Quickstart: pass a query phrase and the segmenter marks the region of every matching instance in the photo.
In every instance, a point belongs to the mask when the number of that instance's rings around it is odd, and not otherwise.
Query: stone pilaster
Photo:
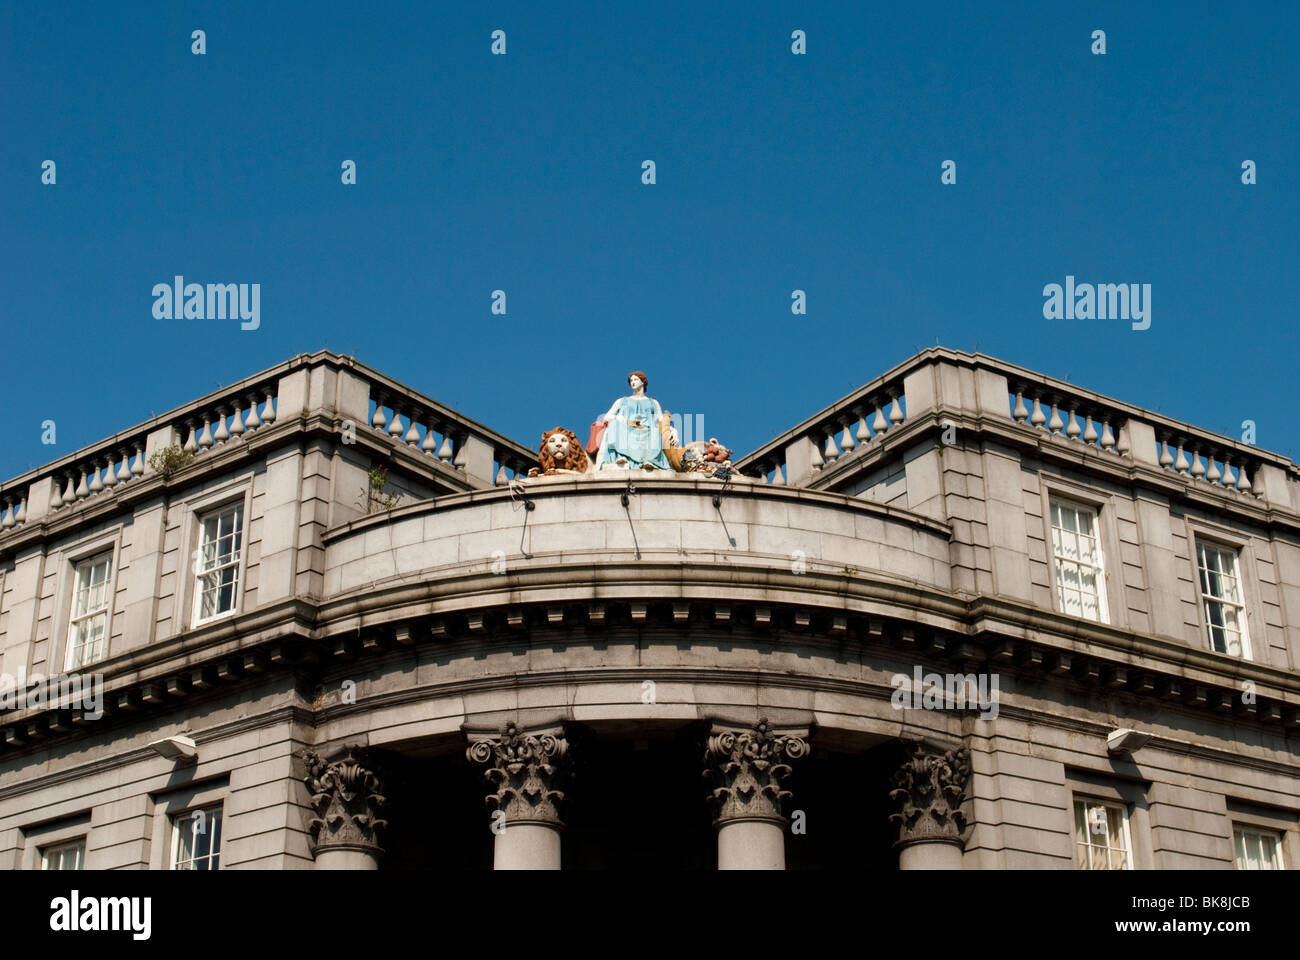
[[[310,824],[317,869],[376,869],[382,850],[379,844],[379,834],[388,824],[378,813],[386,803],[380,774],[367,750],[358,746],[349,746],[333,759],[327,760],[313,751],[306,751],[303,755],[307,770],[305,781],[311,793],[311,803],[317,815]]]
[[[912,742],[906,745],[907,757],[893,776],[894,789],[890,791],[890,798],[899,804],[899,812],[891,814],[890,820],[900,825],[896,846],[899,850],[901,869],[960,869],[966,820],[960,809],[964,801],[971,774],[968,749],[941,751],[921,742]]]
[[[493,831],[495,835],[494,869],[560,869],[560,833],[564,827],[558,809],[564,798],[563,790],[558,789],[568,756],[568,741],[559,727],[527,734],[511,721],[498,737],[475,740],[466,750],[470,762],[489,765],[484,775],[493,788],[486,797],[487,805],[494,810]]]
[[[714,784],[710,796],[715,808],[714,826],[718,831],[718,869],[785,869],[784,834],[787,822],[782,806],[793,794],[781,786],[793,770],[786,760],[797,760],[808,753],[807,743],[797,736],[773,733],[765,717],[748,730],[717,728],[710,735],[705,755],[705,776]]]

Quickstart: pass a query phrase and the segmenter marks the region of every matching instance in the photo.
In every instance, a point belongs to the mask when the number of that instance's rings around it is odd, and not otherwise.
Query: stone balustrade
[[[0,487],[0,536],[33,520],[66,514],[87,503],[99,502],[160,472],[149,461],[166,447],[177,448],[176,469],[214,449],[244,439],[255,431],[269,427],[276,419],[275,401],[276,381],[264,378],[244,382],[43,466]]]
[[[1237,500],[1261,500],[1300,512],[1300,468],[1285,457],[990,357],[936,347],[927,349],[736,462],[742,472],[774,484],[839,488],[855,467],[865,467],[885,455],[900,456],[902,448],[885,440],[908,434],[914,424],[962,423],[964,429],[997,429],[997,424],[1012,424],[1038,435],[1042,442],[1088,451],[1112,461],[1159,469],[1186,480],[1190,487]]]
[[[909,417],[903,377],[892,372],[851,395],[789,433],[781,444],[743,459],[743,472],[773,485],[804,485],[830,466],[864,458],[871,451],[879,448],[887,435],[901,427]]]
[[[491,483],[498,486],[505,486],[517,475],[526,473],[534,459],[522,453],[519,447],[488,431],[468,428],[463,417],[427,400],[423,401],[404,388],[399,395],[379,384],[373,384],[369,401],[369,423],[372,430],[395,445],[404,446],[435,462],[465,474],[475,444],[491,450]]]
[[[344,434],[343,443],[353,442],[357,433],[367,433],[388,448],[404,448],[418,456],[403,459],[398,469],[416,475],[437,474],[447,489],[504,486],[534,463],[534,452],[348,357],[322,351],[298,357],[8,481],[0,486],[0,543],[34,520],[48,521],[74,514],[84,506],[103,502],[159,474],[150,461],[161,451],[173,447],[170,474],[288,422]]]
[[[1124,427],[1128,418],[1120,409],[1098,397],[1063,391],[1044,382],[1024,381],[1009,377],[1011,418],[1018,424],[1045,431],[1050,435],[1085,444],[1106,453],[1111,453],[1124,457],[1130,454],[1130,441]]]

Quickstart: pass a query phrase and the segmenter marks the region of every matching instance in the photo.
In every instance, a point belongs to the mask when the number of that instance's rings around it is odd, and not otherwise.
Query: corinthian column
[[[349,745],[335,759],[327,761],[312,750],[303,754],[307,769],[306,783],[312,794],[311,801],[317,815],[311,822],[312,848],[316,869],[377,869],[379,857],[383,852],[378,842],[378,834],[388,823],[378,817],[378,812],[386,803],[380,778],[365,748]]]
[[[486,803],[493,809],[494,869],[561,869],[560,836],[563,826],[557,809],[565,794],[556,788],[568,751],[568,744],[560,727],[527,735],[512,722],[505,727],[500,737],[475,741],[466,749],[470,762],[489,765],[484,776],[495,789],[486,796]]]
[[[899,869],[962,869],[963,842],[961,835],[966,826],[966,819],[960,811],[971,774],[968,750],[964,748],[942,752],[919,742],[911,742],[907,747],[908,757],[894,774],[890,798],[899,804],[901,810],[890,815],[890,820],[900,825],[899,838],[895,845],[899,852]]]
[[[780,785],[793,771],[784,759],[796,760],[806,755],[808,748],[805,741],[795,736],[773,734],[765,717],[750,730],[714,729],[709,738],[705,756],[706,768],[703,774],[714,784],[710,795],[716,810],[714,825],[718,833],[718,869],[762,869],[783,870],[785,866],[784,837],[787,821],[782,812],[782,803],[793,795]]]

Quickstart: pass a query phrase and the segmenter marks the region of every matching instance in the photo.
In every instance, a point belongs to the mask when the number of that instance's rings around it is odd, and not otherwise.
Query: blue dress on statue
[[[658,421],[662,414],[661,406],[652,398],[634,396],[622,397],[613,408],[614,418],[607,425],[596,469],[600,469],[606,463],[614,464],[620,459],[626,460],[629,468],[640,469],[647,463],[656,468],[670,471],[671,467],[664,451]],[[640,421],[639,427],[627,421]]]

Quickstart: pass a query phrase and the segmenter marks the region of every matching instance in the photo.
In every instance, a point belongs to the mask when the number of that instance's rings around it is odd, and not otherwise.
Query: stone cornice
[[[18,783],[0,788],[0,801],[27,793],[31,790],[50,787],[113,770],[158,756],[152,748],[146,746],[87,762],[77,763],[50,773],[27,778]],[[237,720],[218,724],[195,731],[191,735],[198,746],[251,730],[258,730],[280,723],[299,725],[309,729],[316,723],[316,718],[309,709],[295,705],[277,707],[264,713],[243,717]],[[0,754],[0,764],[7,758],[4,754]]]
[[[812,572],[800,575],[759,567],[748,578],[737,564],[666,563],[657,571],[643,562],[625,565],[626,580],[611,563],[582,575],[586,600],[576,601],[571,587],[556,586],[555,571],[537,570],[540,586],[531,592],[523,575],[480,575],[483,592],[477,594],[464,583],[447,599],[431,600],[429,583],[378,590],[321,608],[296,600],[208,626],[106,662],[106,696],[110,709],[128,716],[168,710],[190,696],[261,673],[316,671],[326,664],[429,641],[479,644],[516,631],[643,629],[654,626],[723,631],[766,623],[771,628],[869,645],[886,637],[918,656],[946,657],[960,665],[1037,672],[1157,700],[1237,714],[1239,721],[1293,727],[1300,723],[1300,673],[1069,617],[1005,598],[963,599],[873,578]],[[43,740],[79,735],[59,710],[9,711],[0,718],[0,727],[11,748],[37,749]],[[1235,702],[1246,679],[1255,685],[1258,707]]]

